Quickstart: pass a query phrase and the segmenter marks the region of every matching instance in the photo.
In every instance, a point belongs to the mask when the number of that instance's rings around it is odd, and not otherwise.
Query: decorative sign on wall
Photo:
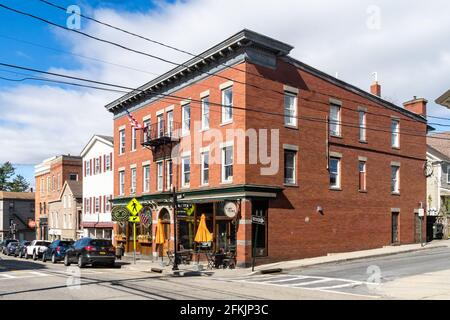
[[[234,218],[237,214],[238,211],[237,206],[235,202],[226,202],[224,206],[224,212],[226,216],[230,218]]]
[[[112,214],[112,221],[121,222],[123,222],[128,221],[130,214],[130,213],[126,207],[124,206],[114,206],[112,209],[111,216]]]

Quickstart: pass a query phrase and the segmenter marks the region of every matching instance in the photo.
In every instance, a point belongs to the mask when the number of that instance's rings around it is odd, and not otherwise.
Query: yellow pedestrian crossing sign
[[[129,211],[131,214],[131,216],[137,216],[142,209],[143,207],[140,203],[136,198],[133,198],[128,204],[127,206],[126,206]]]
[[[139,223],[140,221],[140,217],[138,216],[130,216],[129,218],[129,222],[134,223]]]

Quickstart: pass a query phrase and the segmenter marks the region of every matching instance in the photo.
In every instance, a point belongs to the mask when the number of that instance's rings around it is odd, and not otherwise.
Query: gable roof
[[[435,101],[436,103],[448,108],[450,108],[450,90],[449,90],[446,92],[441,96],[437,99]]]
[[[183,63],[171,70],[106,105],[105,108],[109,111],[117,114],[122,111],[126,104],[131,104],[132,107],[140,102],[149,100],[162,94],[166,94],[168,86],[173,86],[176,81],[181,81],[184,77],[185,81],[191,80],[200,74],[204,74],[206,66],[210,64],[220,64],[224,66],[225,62],[217,62],[220,59],[230,60],[231,53],[240,49],[246,50],[247,47],[253,47],[277,57],[282,57],[287,62],[303,70],[346,90],[366,98],[387,108],[392,109],[420,122],[427,123],[425,118],[359,88],[327,74],[288,56],[290,52],[294,47],[280,41],[247,29],[243,30],[184,63]],[[244,56],[245,61],[249,60],[250,53],[246,53]],[[211,71],[210,74],[217,72]]]
[[[82,198],[82,181],[78,181],[66,180],[60,193],[59,198],[61,200],[66,188],[69,188],[72,194],[75,198]]]
[[[100,142],[104,143],[112,148],[113,148],[114,142],[114,138],[110,136],[102,135],[95,134],[89,141],[86,145],[82,150],[80,154],[81,157],[84,157],[86,154],[92,147],[96,142]]]

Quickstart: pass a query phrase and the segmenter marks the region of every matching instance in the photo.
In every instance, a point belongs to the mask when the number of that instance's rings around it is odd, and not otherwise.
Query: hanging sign
[[[125,206],[114,206],[112,209],[111,215],[112,217],[112,221],[119,222],[127,222],[130,215],[129,211],[127,210]]]
[[[265,225],[265,217],[261,216],[252,216],[252,223],[261,225]]]
[[[234,218],[237,214],[238,208],[237,210],[237,205],[233,202],[226,202],[223,209],[226,216],[230,218]]]

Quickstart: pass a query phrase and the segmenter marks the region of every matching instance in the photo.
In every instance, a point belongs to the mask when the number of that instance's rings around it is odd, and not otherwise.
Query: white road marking
[[[46,274],[39,272],[33,271],[32,271],[28,272],[28,273],[42,277],[45,277],[49,275],[47,274]]]
[[[7,274],[0,274],[0,276],[4,277],[6,279],[13,279],[18,277]]]
[[[333,280],[327,279],[321,279],[319,280],[315,280],[307,282],[291,284],[287,284],[287,286],[294,287],[307,286],[313,284],[325,282],[329,282]]]

